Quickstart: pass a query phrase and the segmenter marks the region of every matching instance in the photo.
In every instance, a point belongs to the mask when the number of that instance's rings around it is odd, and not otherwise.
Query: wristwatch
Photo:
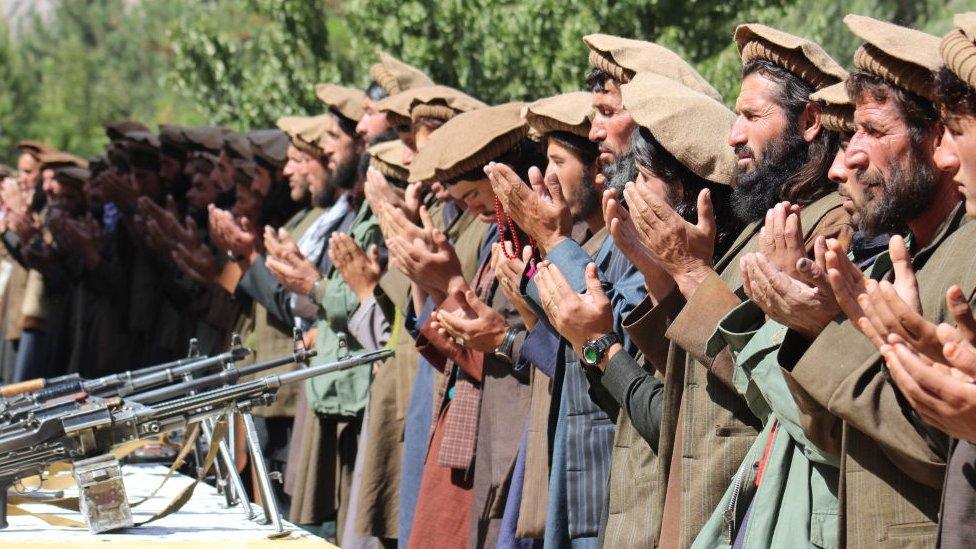
[[[620,342],[620,339],[616,333],[611,332],[598,338],[587,340],[582,347],[580,355],[581,365],[592,368],[597,366],[603,360],[606,353],[613,344]]]
[[[512,349],[518,330],[514,327],[509,327],[506,332],[502,341],[493,353],[495,357],[501,359],[509,364],[513,364]]]

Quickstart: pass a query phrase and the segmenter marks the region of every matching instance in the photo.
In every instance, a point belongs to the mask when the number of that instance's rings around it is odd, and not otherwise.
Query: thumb
[[[911,259],[903,238],[899,234],[891,237],[889,244],[889,253],[896,279],[901,281],[912,282],[915,278],[913,269],[911,263]]]
[[[603,291],[602,284],[598,277],[596,264],[592,262],[586,265],[584,276],[586,292],[595,295],[602,295]]]
[[[483,311],[490,308],[476,296],[473,290],[469,289],[464,292],[465,301],[472,310],[480,315]]]
[[[522,259],[527,265],[531,261],[533,252],[532,246],[525,245],[522,250]]]
[[[544,181],[548,192],[553,202],[561,205],[565,203],[565,199],[562,190],[561,183],[558,177],[554,172],[550,176],[545,178]]]
[[[248,218],[243,216],[240,220],[240,226],[242,230],[246,232],[250,232],[250,222]]]
[[[433,229],[433,223],[429,211],[426,206],[421,206],[419,211],[422,225],[423,229]]]
[[[529,182],[532,188],[538,195],[543,196],[546,191],[546,182],[544,181],[544,177],[540,169],[534,166],[529,169],[528,175]]]
[[[715,238],[716,230],[715,217],[709,189],[703,189],[698,196],[698,221],[697,225],[698,229],[711,238]]]
[[[380,263],[380,259],[379,248],[377,244],[372,244],[369,249],[369,254],[368,254],[370,261],[374,266],[378,267]]]

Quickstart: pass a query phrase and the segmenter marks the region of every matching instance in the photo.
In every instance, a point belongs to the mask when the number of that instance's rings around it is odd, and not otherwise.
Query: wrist
[[[462,275],[458,274],[451,277],[448,282],[446,289],[446,294],[450,295],[456,292],[463,292],[467,287],[467,283]]]
[[[697,263],[679,273],[674,273],[674,280],[679,290],[686,299],[691,297],[697,289],[710,273],[711,269],[706,265],[702,263]]]
[[[623,350],[622,346],[619,342],[615,343],[608,349],[603,358],[597,365],[601,372],[605,372],[610,362],[616,354]]]

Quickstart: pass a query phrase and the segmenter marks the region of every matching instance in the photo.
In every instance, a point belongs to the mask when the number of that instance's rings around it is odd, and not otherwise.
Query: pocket
[[[894,549],[930,548],[935,546],[937,537],[937,526],[931,522],[917,522],[892,525],[885,528],[885,534],[882,540],[882,547]]]
[[[748,425],[734,425],[730,426],[717,426],[715,429],[715,435],[719,437],[732,437],[755,436],[759,433],[756,429]]]

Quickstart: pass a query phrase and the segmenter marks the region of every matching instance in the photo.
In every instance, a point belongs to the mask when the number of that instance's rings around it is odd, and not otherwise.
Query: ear
[[[799,126],[802,130],[802,135],[804,140],[809,143],[815,140],[820,133],[822,128],[821,121],[821,109],[817,103],[813,101],[808,101],[803,111],[800,116]]]

